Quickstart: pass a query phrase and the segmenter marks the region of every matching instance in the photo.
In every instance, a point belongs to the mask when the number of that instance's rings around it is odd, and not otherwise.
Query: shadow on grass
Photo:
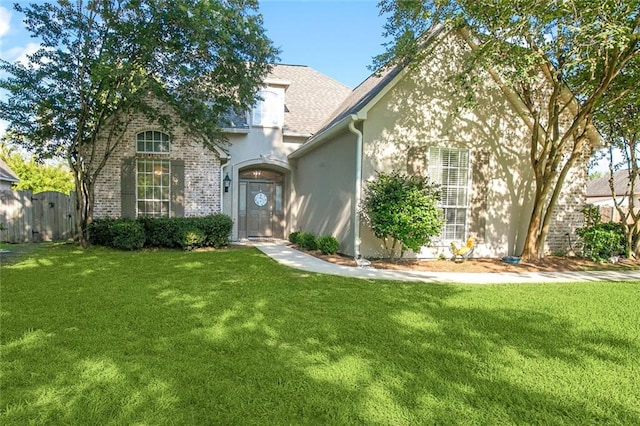
[[[595,423],[638,424],[640,417],[632,402],[638,398],[624,393],[633,387],[633,354],[638,354],[638,343],[606,327],[590,327],[547,307],[546,303],[503,302],[498,299],[511,297],[515,287],[474,288],[462,286],[387,283],[309,274],[281,267],[252,249],[203,253],[161,252],[118,253],[98,248],[76,254],[67,246],[3,269],[1,408],[3,424],[43,423],[110,424],[134,423],[165,424],[310,424]],[[531,295],[559,297],[564,286],[531,287]],[[607,377],[626,370],[626,376]]]

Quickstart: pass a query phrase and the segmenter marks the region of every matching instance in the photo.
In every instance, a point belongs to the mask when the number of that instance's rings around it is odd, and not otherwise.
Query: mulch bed
[[[384,259],[371,260],[373,267],[379,269],[404,270],[439,272],[556,272],[579,271],[622,270],[640,270],[640,262],[632,259],[621,259],[616,263],[601,263],[582,258],[572,257],[548,256],[538,261],[532,262],[522,261],[518,264],[510,264],[500,259],[488,258],[469,259],[461,262],[455,262],[448,259],[444,260]],[[338,254],[334,255],[324,255],[318,251],[307,251],[292,245],[292,247],[329,262],[349,266],[357,266],[353,258]]]

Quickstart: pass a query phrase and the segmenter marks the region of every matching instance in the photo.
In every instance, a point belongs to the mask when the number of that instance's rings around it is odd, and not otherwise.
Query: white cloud
[[[10,11],[6,8],[4,7],[0,7],[0,37],[1,37],[5,35],[9,32],[10,28],[11,15]]]
[[[28,62],[27,56],[36,52],[40,48],[40,44],[31,42],[25,46],[15,47],[11,49],[4,53],[5,57],[12,62],[20,62],[26,66]]]

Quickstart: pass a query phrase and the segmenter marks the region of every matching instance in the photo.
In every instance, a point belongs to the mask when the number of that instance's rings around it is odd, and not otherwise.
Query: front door
[[[269,169],[246,169],[239,172],[238,215],[238,238],[284,238],[285,218],[284,174]]]
[[[273,237],[272,223],[274,206],[274,184],[265,182],[248,182],[247,198],[247,233],[248,237]]]

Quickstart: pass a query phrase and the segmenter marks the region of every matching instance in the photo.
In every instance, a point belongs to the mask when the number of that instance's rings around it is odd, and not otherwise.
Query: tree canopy
[[[16,190],[29,190],[35,193],[50,191],[55,191],[67,194],[71,193],[74,189],[74,182],[71,172],[60,164],[54,165],[39,163],[32,158],[26,160],[19,152],[15,152],[4,144],[0,144],[0,157],[16,174],[20,180],[12,187]]]
[[[621,96],[618,103],[606,103],[597,111],[595,121],[605,140],[605,149],[600,152],[599,159],[605,158],[609,166],[609,186],[613,203],[620,217],[620,221],[625,237],[625,245],[628,253],[637,258],[640,254],[640,213],[636,194],[640,191],[640,88],[637,84],[640,78],[640,61],[636,60],[635,65],[624,70],[624,89],[614,90],[614,96]],[[627,183],[624,193],[620,193],[620,186],[615,184],[616,176],[622,174]]]
[[[466,40],[470,53],[467,59],[467,68],[460,71],[459,80],[473,88],[472,69],[483,69],[510,89],[516,98],[518,107],[531,131],[530,160],[535,176],[533,207],[522,255],[527,258],[543,256],[546,237],[567,175],[577,165],[586,169],[585,160],[600,141],[593,125],[595,112],[605,105],[617,105],[634,84],[628,77],[630,68],[637,66],[640,44],[640,2],[636,0],[606,0],[599,2],[588,0],[553,1],[541,0],[458,0],[408,1],[384,0],[380,3],[382,12],[390,14],[386,26],[386,35],[391,38],[386,52],[375,59],[375,66],[390,66],[406,63],[418,66],[429,53],[423,42],[426,33],[437,25],[442,25],[458,32]]]
[[[0,61],[0,70],[9,76],[0,80],[0,88],[9,91],[9,98],[0,102],[0,118],[9,121],[7,139],[42,157],[60,156],[67,159],[74,174],[78,199],[78,222],[81,240],[86,241],[87,223],[91,221],[93,205],[93,184],[112,152],[117,149],[120,137],[128,125],[133,113],[140,113],[169,130],[179,124],[196,139],[209,146],[220,145],[224,141],[217,124],[223,112],[248,108],[254,101],[256,94],[278,53],[265,34],[255,0],[60,0],[55,4],[14,5],[16,10],[24,14],[27,30],[41,41],[41,48],[30,56],[27,64]],[[103,149],[95,150],[99,137],[105,138]]]

